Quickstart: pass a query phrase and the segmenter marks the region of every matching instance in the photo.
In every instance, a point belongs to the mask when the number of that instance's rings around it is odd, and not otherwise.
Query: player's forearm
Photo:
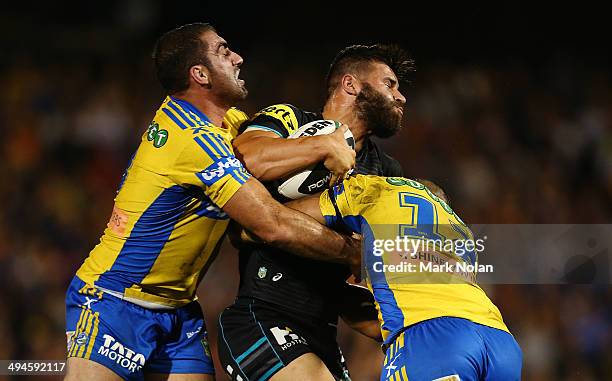
[[[304,214],[281,205],[278,201],[274,200],[258,180],[251,178],[244,184],[224,206],[223,210],[233,219],[239,223],[246,229],[265,242],[294,254],[313,259],[345,263],[357,268],[360,261],[360,241],[339,234],[326,227]]]
[[[378,342],[383,342],[382,334],[380,328],[380,324],[378,320],[358,321],[357,322],[349,321],[343,317],[343,319],[348,326],[352,329],[360,333],[365,336],[370,338]]]
[[[284,209],[279,218],[277,235],[274,242],[269,243],[296,255],[316,260],[328,261],[348,264],[353,266],[359,263],[360,257],[360,249],[361,245],[359,241],[331,230],[322,225],[311,218],[299,212]]]
[[[321,224],[326,224],[325,219],[322,214],[319,204],[320,193],[308,196],[299,199],[290,201],[284,204],[287,207],[305,214],[313,218]]]
[[[237,155],[241,158],[249,172],[261,181],[270,181],[275,180],[305,168],[318,162],[324,160],[327,154],[324,141],[321,137],[310,137],[295,139],[286,139],[266,137],[261,137],[249,138],[247,133],[240,136],[234,140],[234,148]]]

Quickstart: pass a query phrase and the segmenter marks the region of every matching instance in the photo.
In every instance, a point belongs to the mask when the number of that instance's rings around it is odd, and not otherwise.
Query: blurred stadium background
[[[163,96],[152,70],[150,54],[155,38],[170,28],[191,21],[211,21],[245,60],[241,77],[246,79],[251,96],[241,107],[250,114],[272,103],[287,102],[316,111],[323,102],[323,80],[328,64],[339,49],[352,43],[400,42],[413,53],[419,67],[411,86],[402,90],[408,100],[405,129],[383,145],[402,163],[406,176],[433,179],[449,193],[456,211],[469,223],[609,223],[612,216],[612,83],[610,51],[605,39],[603,13],[590,9],[535,10],[513,2],[487,7],[471,6],[398,8],[392,4],[360,5],[311,5],[309,9],[279,4],[217,4],[131,0],[64,4],[60,9],[54,2],[13,4],[0,13],[0,124],[1,170],[0,195],[3,205],[0,221],[0,359],[62,359],[65,355],[63,292],[77,267],[97,241],[112,209],[112,201],[121,173]],[[486,288],[524,350],[524,380],[612,380],[612,287],[605,285],[499,285]],[[237,285],[236,252],[227,244],[199,289],[213,344],[217,313],[232,301]],[[355,381],[378,379],[382,355],[376,344],[342,328],[340,340]]]

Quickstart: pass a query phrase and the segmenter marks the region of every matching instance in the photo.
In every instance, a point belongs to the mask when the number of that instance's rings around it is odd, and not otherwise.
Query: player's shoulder
[[[268,106],[255,113],[251,119],[243,126],[242,131],[257,129],[271,130],[279,133],[282,137],[286,137],[294,132],[301,126],[312,121],[321,118],[316,113],[307,111],[288,103],[280,103]]]
[[[279,103],[270,105],[263,108],[254,114],[253,118],[255,118],[262,115],[274,118],[283,118],[283,116],[287,116],[291,115],[296,116],[302,113],[303,110],[290,103]]]
[[[380,163],[382,171],[382,176],[393,177],[404,177],[403,169],[399,161],[384,151],[380,145],[376,141],[372,139],[368,139],[368,143],[366,147],[370,150],[374,152]]]
[[[206,117],[192,106],[186,102],[168,96],[164,100],[156,112],[152,122],[156,126],[167,131],[172,135],[175,143],[180,142],[184,144],[190,142],[192,136],[208,128],[210,123]]]
[[[241,126],[249,120],[249,118],[247,114],[241,110],[232,106],[227,112],[223,120],[222,127],[226,129],[229,133],[232,139],[236,137],[238,133]]]

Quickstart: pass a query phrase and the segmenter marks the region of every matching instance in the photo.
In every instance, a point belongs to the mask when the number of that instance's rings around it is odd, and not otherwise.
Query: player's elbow
[[[291,241],[292,237],[291,238],[292,233],[290,228],[280,220],[276,214],[269,211],[269,210],[263,213],[262,213],[258,221],[257,225],[250,229],[259,239],[268,244],[274,246],[281,246]]]
[[[277,247],[281,247],[292,241],[291,240],[291,235],[289,229],[282,226],[270,226],[263,229],[259,229],[259,231],[255,233],[263,242],[269,245]]]
[[[273,171],[273,166],[268,163],[259,155],[255,154],[256,155],[249,155],[244,157],[243,161],[246,168],[254,177],[261,181],[267,181],[276,180],[271,175],[272,169]]]

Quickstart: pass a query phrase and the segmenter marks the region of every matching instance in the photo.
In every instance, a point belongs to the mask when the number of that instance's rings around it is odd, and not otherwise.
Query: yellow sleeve
[[[327,226],[333,227],[337,226],[340,221],[346,217],[356,215],[353,211],[353,205],[351,194],[350,181],[347,179],[341,183],[330,188],[323,192],[320,197],[319,204],[321,212],[325,219]]]
[[[321,212],[325,219],[327,226],[336,227],[343,225],[353,231],[360,233],[361,229],[360,226],[364,216],[362,215],[369,202],[368,197],[369,186],[368,185],[371,180],[370,176],[356,175],[344,180],[343,182],[323,192],[320,197],[319,204]]]
[[[241,125],[249,119],[247,115],[242,111],[236,108],[231,107],[228,111],[224,117],[223,121],[223,125],[228,131],[233,139],[237,136]]]
[[[226,203],[251,176],[235,156],[227,136],[210,131],[206,131],[194,136],[187,144],[177,159],[170,174],[173,180],[182,186],[189,187],[195,186],[202,189],[215,205],[222,208]]]

